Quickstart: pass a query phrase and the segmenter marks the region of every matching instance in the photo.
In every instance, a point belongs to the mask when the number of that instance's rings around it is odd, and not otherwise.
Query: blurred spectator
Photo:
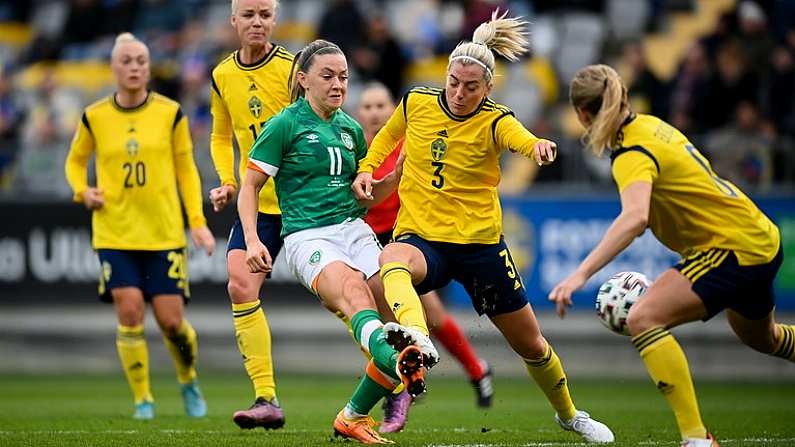
[[[772,139],[769,133],[764,128],[758,108],[751,101],[743,101],[737,105],[733,123],[712,133],[709,137],[705,148],[712,165],[714,171],[720,176],[727,179],[741,188],[748,191],[764,191],[769,188],[772,178],[773,171],[772,160]]]
[[[100,36],[102,31],[102,24],[105,16],[100,0],[71,0],[66,22],[63,31],[62,42],[67,45],[72,44],[87,44],[92,42]]]
[[[390,91],[393,98],[400,98],[402,94],[404,73],[408,62],[400,46],[391,33],[387,19],[380,14],[370,19],[367,26],[367,38],[364,44],[358,47],[352,54],[353,65],[364,82],[375,80],[384,84]]]
[[[46,72],[38,88],[28,100],[27,108],[28,114],[22,128],[21,151],[16,172],[16,183],[23,191],[53,198],[71,198],[71,191],[66,182],[62,172],[70,140],[77,122],[80,118],[82,103],[80,96],[69,90],[59,86],[56,80],[54,68]]]
[[[702,131],[698,124],[703,121],[706,111],[707,86],[710,78],[710,69],[708,61],[703,45],[696,43],[688,52],[684,59],[674,80],[671,94],[670,115],[670,122],[685,133]]]
[[[7,173],[8,169],[15,157],[18,145],[19,129],[19,125],[23,118],[23,112],[15,96],[14,96],[8,69],[0,66],[0,190],[5,186],[8,178]]]
[[[742,48],[736,40],[729,40],[720,47],[716,55],[715,70],[707,87],[706,109],[705,115],[701,117],[703,126],[707,129],[712,129],[723,126],[731,121],[738,104],[742,101],[747,101],[757,104],[759,97],[759,80],[757,76],[750,68]]]
[[[715,29],[700,40],[700,42],[704,49],[710,61],[714,62],[716,53],[721,46],[735,36],[738,32],[737,15],[735,10],[731,10],[721,14],[717,22]]]
[[[755,2],[750,0],[745,0],[739,3],[737,11],[740,45],[747,61],[748,68],[760,77],[766,69],[774,44],[772,37],[768,29],[766,15],[763,9]]]
[[[668,86],[663,82],[648,68],[647,57],[643,44],[638,41],[632,41],[624,44],[622,51],[622,58],[621,62],[623,70],[622,77],[628,86],[630,100],[633,110],[640,113],[650,113],[656,116],[663,117],[668,116]]]
[[[770,119],[778,132],[795,138],[795,53],[791,50],[784,46],[778,46],[771,56],[769,70],[767,75],[764,101],[766,114]]]
[[[318,28],[318,38],[325,39],[338,45],[346,55],[350,55],[353,50],[363,44],[365,40],[365,34],[366,24],[361,12],[353,0],[333,0],[327,4],[327,8],[322,14]]]

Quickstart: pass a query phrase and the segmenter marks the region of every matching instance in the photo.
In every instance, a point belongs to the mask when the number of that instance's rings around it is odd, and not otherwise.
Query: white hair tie
[[[466,55],[460,55],[454,57],[449,60],[451,64],[457,60],[461,59],[465,59],[474,62],[479,65],[487,71],[490,77],[493,77],[493,73],[491,69],[488,67],[481,61],[476,58]]]

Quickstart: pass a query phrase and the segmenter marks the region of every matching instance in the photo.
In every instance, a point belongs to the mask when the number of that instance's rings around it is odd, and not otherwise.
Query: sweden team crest
[[[340,135],[341,140],[347,149],[351,150],[354,148],[354,144],[352,138],[349,134],[345,132],[341,132]]]
[[[445,141],[441,138],[436,138],[431,145],[431,155],[434,161],[440,161],[445,158],[447,149],[447,145]]]
[[[261,100],[256,96],[252,96],[248,102],[248,107],[251,113],[255,118],[259,118],[262,112],[263,106]]]
[[[135,138],[131,137],[132,138],[129,138],[126,144],[126,149],[129,156],[134,157],[138,154],[139,150],[139,144]]]

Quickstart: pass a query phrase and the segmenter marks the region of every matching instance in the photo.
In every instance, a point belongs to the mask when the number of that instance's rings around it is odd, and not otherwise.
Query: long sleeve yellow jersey
[[[144,103],[134,108],[124,108],[117,104],[114,95],[101,99],[86,108],[73,139],[65,166],[66,177],[74,192],[74,201],[82,202],[82,195],[88,187],[87,167],[92,154],[96,154],[97,187],[104,193],[104,206],[92,213],[92,241],[94,248],[133,250],[161,250],[179,248],[186,246],[183,216],[180,200],[180,194],[191,228],[205,226],[200,180],[192,154],[193,148],[187,120],[178,103],[154,92],[149,92]]]

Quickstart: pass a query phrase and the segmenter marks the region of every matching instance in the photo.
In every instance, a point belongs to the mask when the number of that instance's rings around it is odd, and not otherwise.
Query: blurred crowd
[[[519,63],[500,63],[493,99],[511,107],[530,130],[560,142],[560,162],[542,170],[535,181],[565,188],[610,189],[609,161],[584,155],[579,142],[580,130],[567,105],[567,82],[579,67],[603,61],[616,67],[628,83],[634,110],[656,114],[683,130],[710,159],[716,172],[756,194],[784,187],[792,190],[795,170],[795,0],[463,0],[282,0],[273,41],[294,52],[316,37],[326,38],[342,46],[353,68],[346,110],[354,110],[357,91],[367,80],[383,81],[398,99],[412,85],[442,86],[447,54],[498,7],[528,18],[534,51]],[[108,60],[114,36],[130,30],[149,44],[152,61],[152,89],[180,101],[190,121],[197,161],[206,190],[218,183],[209,155],[209,75],[215,64],[238,46],[229,21],[229,0],[1,0],[0,5],[0,196],[15,198],[70,198],[62,167],[75,128],[85,106],[114,90]],[[504,194],[522,193],[528,188],[535,174],[526,161],[510,155],[505,158]]]

